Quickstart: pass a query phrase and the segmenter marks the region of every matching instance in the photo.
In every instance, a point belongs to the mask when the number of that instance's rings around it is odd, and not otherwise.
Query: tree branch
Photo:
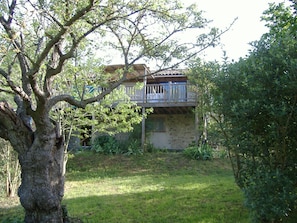
[[[65,101],[72,105],[80,108],[84,108],[89,104],[100,101],[102,99],[107,95],[111,93],[114,89],[121,85],[124,81],[124,79],[123,78],[118,81],[114,83],[106,90],[97,96],[93,97],[83,100],[76,100],[73,96],[66,94],[56,96],[49,100],[49,108],[51,108],[56,104],[59,102],[64,101]]]
[[[50,52],[61,40],[71,26],[80,19],[87,13],[92,10],[92,9],[94,2],[93,0],[90,0],[88,5],[80,10],[72,17],[67,21],[65,23],[63,26],[56,20],[53,21],[58,22],[59,27],[61,28],[57,34],[53,37],[50,40],[46,45],[44,49],[40,54],[34,64],[33,62],[33,66],[27,73],[28,78],[29,76],[30,83],[35,94],[39,99],[40,101],[44,101],[46,97],[48,97],[49,94],[47,86],[49,84],[47,80],[46,79],[45,84],[42,88],[46,91],[45,92],[40,89],[38,85],[37,79],[35,75],[39,70],[42,63],[47,57],[50,53]],[[53,76],[59,72],[61,68],[59,67],[58,69],[54,70],[55,69],[50,70],[49,74],[48,74],[47,78],[48,80],[52,76]],[[63,66],[64,63],[67,58],[64,58],[64,61],[61,61],[60,65]],[[70,55],[69,59],[72,56]]]
[[[0,92],[2,92],[13,95],[15,94],[15,92],[1,88],[0,87]]]
[[[8,85],[14,93],[15,93],[23,98],[24,100],[29,101],[30,101],[30,97],[25,93],[27,92],[25,92],[10,79],[10,75],[5,71],[1,68],[0,69],[0,74],[5,78]]]
[[[9,17],[7,21],[8,24],[11,24],[12,22],[13,17],[15,8],[16,6],[17,1],[15,0],[14,0],[10,3],[12,4],[9,6]]]
[[[33,134],[32,132],[23,122],[16,114],[13,109],[9,106],[7,102],[3,101],[0,101],[0,137],[10,141],[14,148],[19,152],[23,149],[27,149],[32,144],[33,140]],[[24,145],[16,145],[16,138],[23,138]]]
[[[58,33],[47,43],[45,48],[42,52],[37,60],[36,59],[35,66],[36,68],[32,70],[31,74],[29,75],[34,75],[38,70],[40,65],[44,59],[48,56],[50,51],[61,39],[63,35],[67,32],[68,28],[72,26],[75,22],[82,18],[87,13],[92,9],[94,1],[92,1],[90,0],[88,5],[77,12],[71,19],[66,22]]]
[[[17,58],[18,58],[22,74],[22,87],[25,93],[29,96],[31,93],[29,86],[29,82],[27,77],[26,75],[28,68],[28,66],[26,62],[26,58],[23,52],[22,41],[22,34],[20,34],[21,42],[20,44],[17,40],[17,35],[13,30],[11,26],[14,14],[14,12],[16,5],[16,0],[14,0],[9,7],[9,11],[8,20],[6,20],[2,15],[0,18],[0,22],[4,28],[12,43],[14,47],[17,51]]]

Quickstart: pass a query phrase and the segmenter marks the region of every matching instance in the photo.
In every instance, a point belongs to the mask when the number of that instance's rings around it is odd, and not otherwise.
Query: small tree
[[[195,86],[193,89],[197,94],[197,104],[195,112],[198,120],[196,120],[198,128],[197,135],[198,133],[198,139],[196,143],[200,145],[209,140],[209,131],[214,129],[213,121],[212,120],[215,116],[213,109],[213,97],[212,93],[215,86],[213,80],[220,72],[220,65],[216,62],[203,62],[200,60],[191,63],[191,68],[188,74],[187,74],[191,83]],[[218,143],[218,137],[214,137],[213,133],[213,143]]]

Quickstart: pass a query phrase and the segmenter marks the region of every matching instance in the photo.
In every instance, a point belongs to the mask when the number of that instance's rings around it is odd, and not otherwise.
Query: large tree
[[[134,63],[154,60],[160,69],[174,67],[195,56],[204,49],[215,44],[220,34],[217,29],[204,29],[208,23],[194,6],[183,8],[179,1],[163,0],[89,0],[83,1],[73,0],[5,0],[0,2],[0,44],[0,94],[1,98],[0,107],[0,137],[9,141],[18,155],[22,173],[22,181],[18,193],[21,203],[25,210],[25,222],[64,222],[61,204],[64,191],[63,159],[64,154],[63,145],[63,138],[58,124],[51,119],[50,112],[61,103],[65,102],[77,108],[84,108],[89,104],[98,102],[129,78],[128,74]],[[118,52],[122,59],[124,66],[112,77],[98,71],[97,67],[89,67],[89,72],[86,78],[91,86],[102,85],[102,90],[93,95],[82,94],[75,96],[70,85],[69,92],[61,91],[63,85],[68,85],[68,81],[57,81],[57,77],[68,75],[70,81],[76,80],[78,74],[83,72],[77,64],[77,60],[86,62],[88,57],[103,58],[110,56],[107,52]],[[178,35],[189,29],[193,42],[187,42],[184,35]],[[16,104],[9,103],[7,98],[13,98]],[[108,62],[97,59],[101,66]],[[70,67],[77,67],[71,71]]]

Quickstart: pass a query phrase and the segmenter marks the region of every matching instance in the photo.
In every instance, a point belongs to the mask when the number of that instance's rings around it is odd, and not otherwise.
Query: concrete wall
[[[147,141],[153,144],[155,148],[165,149],[180,150],[185,148],[191,143],[195,140],[195,119],[194,114],[184,114],[186,115],[181,114],[161,115],[157,115],[151,114],[153,115],[149,115],[149,119],[156,121],[164,122],[164,129],[160,130],[153,130],[148,133]]]

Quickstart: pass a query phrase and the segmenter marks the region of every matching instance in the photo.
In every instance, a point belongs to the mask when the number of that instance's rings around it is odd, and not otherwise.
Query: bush
[[[215,151],[216,157],[221,158],[219,159],[224,159],[228,157],[228,153],[226,149],[219,149]]]
[[[120,154],[131,155],[140,154],[142,153],[140,140],[132,139],[134,138],[129,138],[128,140],[121,142],[117,141],[115,137],[111,136],[103,135],[105,136],[98,136],[94,141],[92,145],[91,150],[97,152],[97,153],[108,154]]]
[[[278,170],[271,171],[266,169],[262,167],[262,168],[257,169],[253,175],[249,177],[243,190],[245,197],[245,204],[251,212],[251,216],[254,222],[279,222],[283,220],[283,218],[287,217],[294,208],[296,204],[296,194],[294,185],[292,181],[286,176]]]
[[[199,160],[209,160],[213,159],[213,148],[210,146],[206,144],[204,144],[200,146],[191,146],[186,148],[183,152],[184,155],[192,159]]]
[[[142,154],[143,151],[141,149],[141,142],[142,141],[134,139],[136,140],[129,141],[129,142],[125,147],[123,151],[124,154],[127,155],[133,155]]]
[[[159,152],[161,150],[157,148],[151,143],[147,143],[145,146],[145,151],[149,153]]]
[[[99,136],[95,138],[93,143],[92,144],[91,150],[92,150],[98,153],[109,154],[119,154],[120,152],[120,147],[118,141],[113,136],[103,135],[104,136]]]

